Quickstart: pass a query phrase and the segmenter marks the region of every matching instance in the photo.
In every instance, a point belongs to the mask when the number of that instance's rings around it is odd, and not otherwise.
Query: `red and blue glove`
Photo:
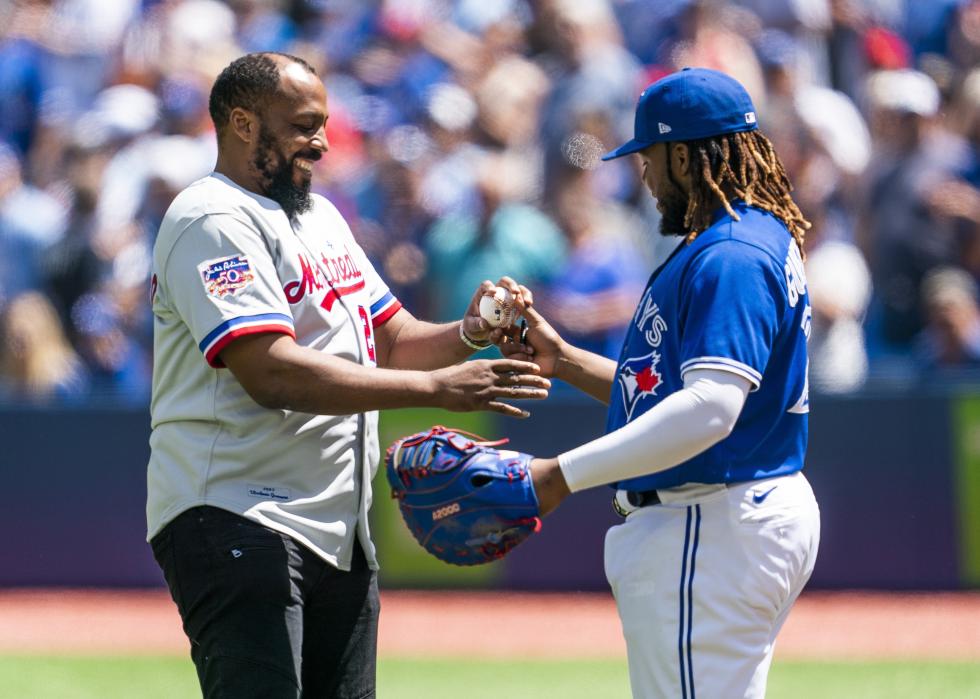
[[[530,477],[531,455],[495,448],[508,440],[489,442],[470,434],[437,426],[428,430],[397,440],[386,450],[386,476],[408,528],[423,547],[439,559],[455,565],[476,565],[499,559],[541,527],[538,502]]]

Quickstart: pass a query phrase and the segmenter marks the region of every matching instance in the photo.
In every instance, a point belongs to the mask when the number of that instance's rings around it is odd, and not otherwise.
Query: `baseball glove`
[[[388,449],[386,455],[387,478],[408,528],[423,547],[440,560],[457,565],[476,565],[499,559],[541,527],[538,502],[530,477],[531,455],[495,448],[508,440],[490,442],[468,433],[436,426],[428,430],[397,440]]]

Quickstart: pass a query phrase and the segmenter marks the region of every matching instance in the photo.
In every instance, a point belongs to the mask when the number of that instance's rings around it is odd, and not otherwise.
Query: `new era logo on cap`
[[[657,142],[683,142],[754,130],[758,128],[755,108],[745,88],[734,78],[718,71],[704,68],[690,68],[662,77],[644,90],[638,102],[634,122],[634,137],[616,149],[604,155],[602,159],[607,160],[638,152]]]

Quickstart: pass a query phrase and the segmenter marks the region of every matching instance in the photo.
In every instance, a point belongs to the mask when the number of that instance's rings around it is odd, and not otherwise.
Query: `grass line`
[[[553,699],[628,699],[629,691],[625,661],[581,660],[465,660],[445,659],[421,660],[385,657],[379,662],[378,695],[382,699]],[[177,699],[199,697],[195,672],[188,658],[169,656],[100,656],[82,657],[0,655],[0,695],[27,699]],[[770,678],[768,699],[972,699],[980,696],[980,663],[908,661],[846,663],[783,661],[775,663]]]

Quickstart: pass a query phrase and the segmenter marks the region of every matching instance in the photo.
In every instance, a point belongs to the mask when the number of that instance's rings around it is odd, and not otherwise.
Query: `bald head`
[[[325,127],[329,117],[326,90],[312,67],[300,58],[278,53],[257,53],[247,55],[233,62],[218,77],[211,92],[210,111],[218,133],[218,157],[215,170],[248,190],[270,198],[279,203],[290,219],[307,211],[312,207],[311,182],[315,164],[328,149]]]
[[[209,111],[219,137],[228,125],[232,111],[237,107],[256,113],[262,113],[271,100],[286,93],[295,92],[297,87],[312,81],[319,82],[315,69],[303,59],[291,55],[271,52],[247,54],[235,60],[223,70],[214,83],[209,97]]]

